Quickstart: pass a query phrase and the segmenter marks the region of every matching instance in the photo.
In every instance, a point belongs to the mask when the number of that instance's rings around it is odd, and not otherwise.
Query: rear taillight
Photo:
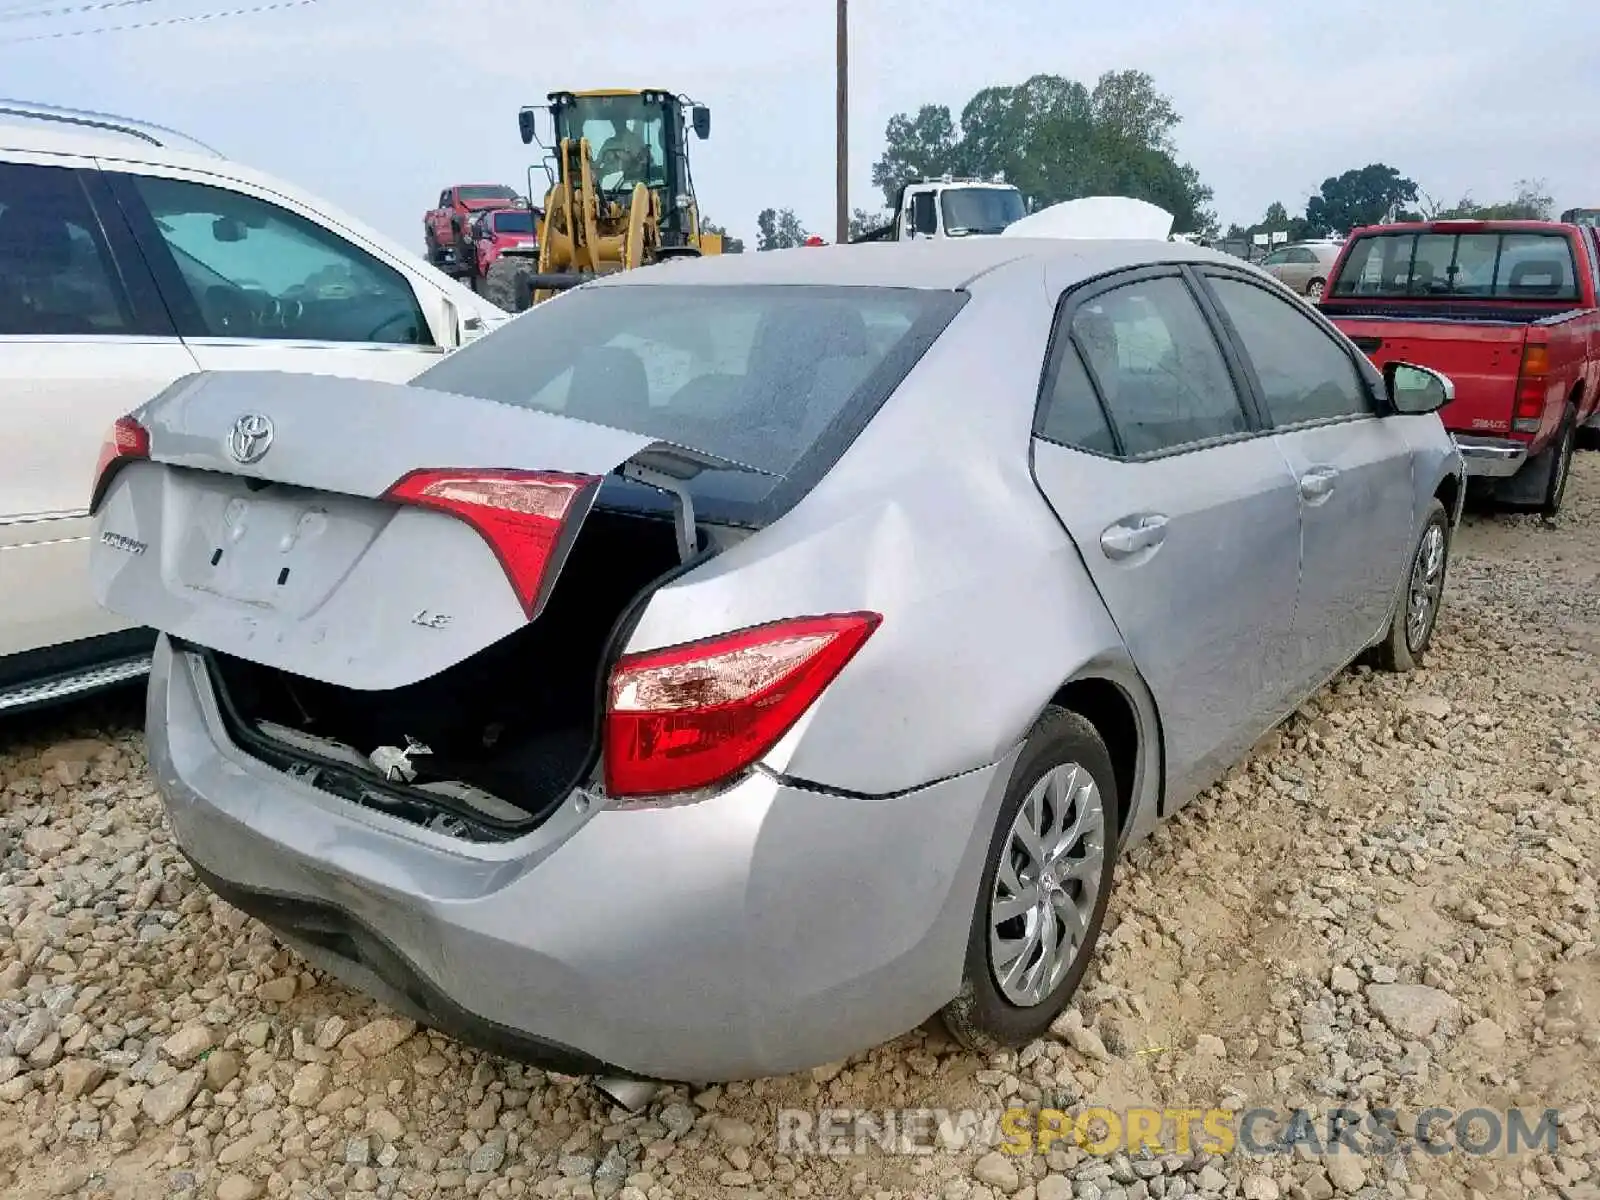
[[[500,561],[521,604],[530,619],[538,614],[551,564],[564,555],[569,516],[575,511],[583,511],[599,482],[598,476],[487,469],[420,469],[405,476],[388,490],[384,498],[399,503],[438,510],[467,522],[485,539]]]
[[[1525,433],[1537,433],[1541,425],[1546,405],[1548,386],[1549,362],[1548,348],[1542,344],[1529,344],[1524,347],[1520,368],[1513,414],[1512,430]]]
[[[850,660],[882,620],[875,612],[790,619],[688,644],[623,656],[609,680],[604,742],[604,775],[607,794],[619,798],[661,796],[709,788],[745,770],[780,740]]]
[[[96,468],[90,506],[90,513],[97,511],[115,473],[129,461],[148,459],[150,452],[150,439],[148,430],[131,416],[124,416],[116,421],[108,432],[102,444]]]

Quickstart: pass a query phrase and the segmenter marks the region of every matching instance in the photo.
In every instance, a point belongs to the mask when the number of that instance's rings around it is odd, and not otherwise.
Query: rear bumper
[[[613,1072],[669,1080],[709,1081],[788,1073],[866,1049],[915,1026],[957,993],[986,844],[1012,759],[890,799],[862,799],[799,788],[758,773],[708,801],[655,811],[579,813],[573,803],[518,841],[488,845],[466,844],[348,804],[245,756],[224,735],[204,672],[162,640],[154,657],[148,716],[149,756],[179,844],[209,884],[343,980],[465,1041],[568,1073]]]
[[[1515,474],[1527,460],[1529,451],[1527,443],[1509,439],[1460,434],[1452,434],[1463,460],[1468,477],[1507,478]]]

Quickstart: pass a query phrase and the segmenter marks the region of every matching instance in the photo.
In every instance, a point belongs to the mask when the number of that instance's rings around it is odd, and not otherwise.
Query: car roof
[[[1048,239],[991,237],[829,245],[752,253],[715,255],[675,260],[648,270],[618,272],[598,280],[591,286],[722,285],[823,285],[958,290],[996,269],[1021,260],[1063,267],[1083,280],[1125,267],[1164,262],[1211,262],[1240,266],[1240,260],[1224,253],[1186,243],[1148,240]]]
[[[0,148],[50,153],[124,158],[133,157],[152,164],[179,165],[198,156],[213,164],[225,157],[211,147],[186,134],[159,125],[113,114],[65,108],[22,100],[0,99]]]

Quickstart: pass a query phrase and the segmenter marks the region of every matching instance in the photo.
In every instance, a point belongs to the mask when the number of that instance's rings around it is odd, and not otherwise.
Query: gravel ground
[[[110,703],[0,727],[0,1192],[8,1196],[185,1197],[620,1196],[627,1200],[712,1196],[1140,1200],[1145,1197],[1600,1196],[1600,972],[1593,865],[1600,846],[1600,455],[1583,455],[1557,527],[1524,517],[1472,516],[1459,540],[1445,614],[1428,668],[1404,678],[1348,673],[1267,739],[1247,763],[1134,852],[1120,874],[1099,960],[1054,1037],[986,1062],[923,1030],[857,1059],[802,1075],[693,1093],[675,1088],[632,1117],[576,1081],[498,1061],[401,1022],[297,961],[258,926],[199,889],[171,843],[142,758],[136,703]],[[1051,1104],[1395,1109],[1395,1150],[1379,1154],[1089,1156],[1074,1147],[1014,1158],[974,1144],[927,1155],[786,1156],[775,1137],[779,1109],[922,1107],[996,1111],[1043,1098]],[[1558,1152],[1515,1156],[1407,1153],[1416,1112],[1429,1106],[1562,1108]]]

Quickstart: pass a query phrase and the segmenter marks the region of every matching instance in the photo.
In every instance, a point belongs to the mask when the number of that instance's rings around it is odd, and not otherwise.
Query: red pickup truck
[[[488,210],[518,206],[522,202],[515,189],[506,185],[455,185],[442,191],[437,206],[424,214],[424,228],[426,251],[429,262],[452,275],[468,275],[472,271],[475,252],[470,235],[470,221],[475,214]]]
[[[1470,483],[1502,502],[1554,516],[1561,506],[1575,444],[1594,444],[1600,422],[1600,231],[1580,225],[1535,221],[1442,220],[1361,228],[1352,232],[1329,275],[1319,308],[1380,367],[1394,359],[1432,367],[1452,379],[1456,396],[1439,414],[1463,453]]]

